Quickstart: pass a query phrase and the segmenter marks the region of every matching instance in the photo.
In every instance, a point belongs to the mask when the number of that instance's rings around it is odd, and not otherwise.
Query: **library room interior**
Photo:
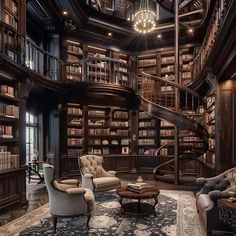
[[[23,0],[0,0],[0,236],[92,235],[193,236],[236,236],[236,1],[229,0]]]

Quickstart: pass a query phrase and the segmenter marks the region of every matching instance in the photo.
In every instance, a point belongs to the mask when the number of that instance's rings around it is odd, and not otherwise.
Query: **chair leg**
[[[87,222],[87,228],[89,228],[89,223],[91,218],[91,214],[89,212]]]
[[[52,215],[53,219],[53,232],[55,235],[56,231],[57,221],[57,217],[53,216]]]

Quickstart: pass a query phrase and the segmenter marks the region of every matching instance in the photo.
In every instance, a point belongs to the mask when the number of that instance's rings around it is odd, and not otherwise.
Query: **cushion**
[[[99,178],[94,178],[93,180],[96,190],[109,188],[113,186],[114,186],[114,188],[120,185],[120,180],[116,177],[101,177]]]
[[[226,178],[223,179],[215,185],[215,190],[219,190],[222,191],[226,189],[230,186],[229,180]]]
[[[94,208],[94,204],[95,200],[93,192],[89,189],[88,188],[84,188],[85,192],[86,191],[84,195],[85,197],[85,201],[87,202],[88,206],[89,209],[87,209],[91,212]]]

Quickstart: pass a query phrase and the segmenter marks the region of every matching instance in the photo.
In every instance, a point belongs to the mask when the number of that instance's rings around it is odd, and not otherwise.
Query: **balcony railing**
[[[69,62],[65,63],[41,48],[28,38],[20,34],[14,29],[0,20],[0,51],[11,60],[21,65],[30,69],[35,72],[48,78],[49,79],[61,81],[88,82],[109,83],[129,87],[135,87],[135,81],[131,75],[129,66],[125,60],[110,58],[90,57],[85,60],[80,60],[76,62]]]
[[[25,48],[25,58],[24,62],[25,66],[38,73],[51,79],[56,80],[60,80],[61,76],[62,63],[59,58],[56,57],[52,55],[46,51],[42,49],[29,39],[26,39]]]
[[[207,59],[211,53],[213,48],[214,48],[214,44],[219,34],[219,32],[221,28],[224,21],[224,19],[228,10],[229,5],[232,0],[217,0],[212,15],[206,34],[203,42],[192,64],[192,71],[193,77],[191,78],[197,78],[203,69],[207,61]]]
[[[67,81],[82,82],[89,82],[108,83],[125,86],[126,87],[133,87],[133,89],[135,85],[135,81],[131,78],[133,78],[130,72],[129,65],[125,62],[119,59],[107,58],[89,57],[88,59],[75,62],[69,62],[64,64],[65,77]]]

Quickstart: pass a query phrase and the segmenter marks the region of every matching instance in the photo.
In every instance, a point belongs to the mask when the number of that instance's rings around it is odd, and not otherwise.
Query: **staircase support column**
[[[179,23],[178,4],[179,0],[175,0],[175,82],[179,84]],[[175,166],[174,170],[175,180],[175,184],[178,185],[179,183],[179,150],[178,133],[178,129],[175,125]],[[175,88],[175,111],[179,113],[180,99],[179,93],[177,88]]]
[[[174,139],[175,143],[174,150],[174,159],[175,157],[174,166],[174,184],[177,185],[179,184],[179,141],[178,136],[179,132],[177,131],[179,131],[177,126],[175,126],[175,132]]]

